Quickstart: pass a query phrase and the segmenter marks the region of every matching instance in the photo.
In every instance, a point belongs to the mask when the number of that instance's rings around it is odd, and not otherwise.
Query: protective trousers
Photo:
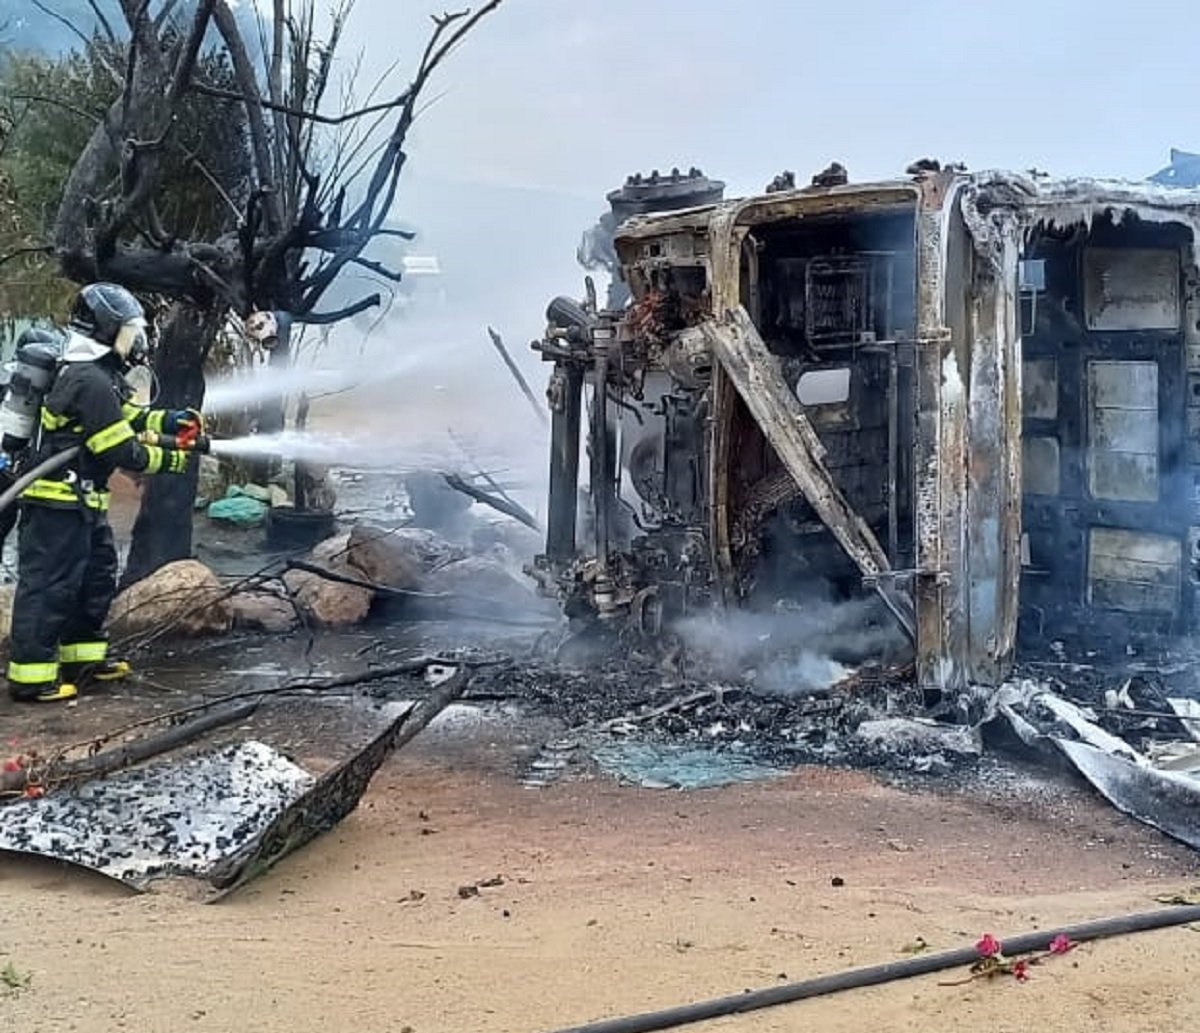
[[[19,573],[13,608],[8,681],[12,698],[27,701],[53,688],[62,672],[64,680],[71,680],[82,665],[104,662],[107,656],[107,640],[101,631],[116,590],[118,563],[112,532],[103,513],[89,508],[58,508],[25,502],[22,507],[19,531]]]

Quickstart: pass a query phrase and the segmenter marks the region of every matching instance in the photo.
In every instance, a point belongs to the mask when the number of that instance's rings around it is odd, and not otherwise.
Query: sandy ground
[[[1151,907],[1156,893],[1186,888],[1194,877],[1197,857],[1116,814],[1084,791],[1020,789],[982,797],[902,792],[859,773],[807,769],[771,782],[690,793],[639,790],[597,777],[528,790],[518,783],[514,736],[485,723],[463,731],[431,731],[386,764],[357,812],[336,829],[223,903],[208,907],[161,895],[134,896],[103,879],[48,863],[0,857],[0,961],[33,976],[29,990],[0,999],[0,1029],[26,1031],[278,1031],[389,1030],[534,1032],[897,958],[920,936],[935,950],[970,943],[985,931],[1002,934]],[[1036,969],[1031,982],[943,986],[936,975],[691,1027],[732,1031],[987,1029],[994,1032],[1054,1028],[1128,1031],[1194,1028],[1200,1010],[1200,933],[1185,928],[1102,942]],[[463,899],[457,890],[497,876],[504,881]]]

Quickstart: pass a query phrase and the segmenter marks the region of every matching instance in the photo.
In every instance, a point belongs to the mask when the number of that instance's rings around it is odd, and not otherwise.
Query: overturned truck
[[[615,233],[618,273],[632,296],[617,308],[559,298],[550,304],[548,334],[535,346],[554,364],[548,393],[553,413],[547,541],[536,572],[572,616],[652,637],[678,616],[716,607],[773,605],[818,583],[841,593],[873,592],[913,644],[919,683],[941,691],[1002,682],[1022,644],[1069,639],[1096,645],[1183,633],[1194,627],[1200,530],[1200,284],[1196,256],[1200,194],[1151,186],[944,170],[935,166],[906,180],[860,185],[840,182],[628,218]],[[581,437],[585,445],[588,490],[581,494]]]

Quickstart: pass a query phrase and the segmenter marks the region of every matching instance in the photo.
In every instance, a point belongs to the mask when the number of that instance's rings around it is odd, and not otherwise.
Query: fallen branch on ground
[[[444,473],[443,478],[449,486],[475,500],[492,508],[505,515],[509,516],[535,531],[541,531],[537,521],[527,510],[510,500],[495,496],[466,482],[462,477],[452,473]]]
[[[34,762],[17,770],[0,773],[0,794],[24,796],[41,795],[47,790],[64,784],[105,776],[184,745],[209,732],[252,715],[258,708],[260,700],[247,700],[224,709],[204,708],[213,711],[195,719],[179,724],[159,734],[132,741],[77,761],[65,761],[61,759],[68,749],[58,750],[54,757],[43,763]]]

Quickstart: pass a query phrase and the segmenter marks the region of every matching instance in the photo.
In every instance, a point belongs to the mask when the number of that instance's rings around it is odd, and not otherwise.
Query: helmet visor
[[[150,352],[145,320],[136,318],[123,323],[113,344],[114,350],[123,360],[131,365],[142,365],[148,362]]]

